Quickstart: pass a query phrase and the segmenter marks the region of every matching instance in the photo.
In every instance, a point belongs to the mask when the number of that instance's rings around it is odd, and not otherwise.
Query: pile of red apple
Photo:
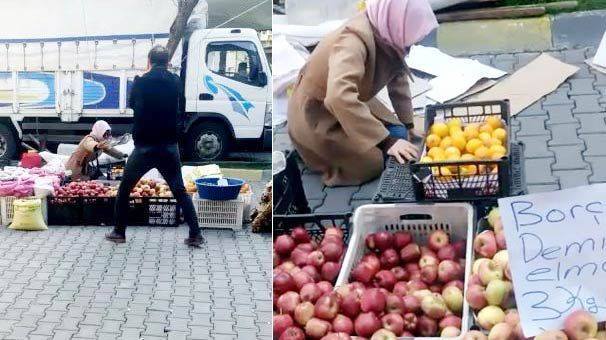
[[[504,232],[498,209],[494,207],[487,217],[490,228],[478,234],[475,238],[473,244],[475,259],[472,268],[472,273],[469,279],[466,294],[466,300],[475,313],[476,324],[488,333],[488,339],[524,339],[517,311],[515,301]],[[480,332],[471,332],[466,336],[470,339],[484,339],[478,335]],[[473,333],[479,333],[473,337]]]
[[[461,315],[464,299],[463,295],[464,259],[466,245],[465,241],[450,243],[449,237],[444,231],[435,231],[429,237],[427,247],[414,243],[411,233],[401,231],[393,233],[383,231],[367,235],[366,240],[367,251],[351,272],[350,283],[332,290],[328,283],[305,284],[297,294],[291,285],[291,291],[285,291],[284,278],[278,277],[278,287],[274,275],[274,291],[278,296],[277,306],[281,313],[274,316],[274,337],[281,340],[302,339],[357,339],[386,340],[404,336],[430,336],[457,337],[461,331]],[[296,247],[289,256],[292,260]],[[316,261],[313,256],[309,256],[311,261]]]
[[[322,338],[332,326],[325,320],[333,320],[334,316],[330,317],[333,309],[337,308],[333,286],[341,268],[341,262],[345,248],[343,239],[344,235],[341,229],[332,227],[326,228],[324,236],[319,245],[313,241],[307,231],[302,226],[293,229],[290,235],[282,235],[277,237],[274,243],[273,264],[274,268],[273,275],[274,308],[273,327],[275,339],[297,340],[307,338]]]

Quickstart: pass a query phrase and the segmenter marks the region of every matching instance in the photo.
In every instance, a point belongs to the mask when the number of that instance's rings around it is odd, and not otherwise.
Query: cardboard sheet
[[[598,66],[602,67],[606,67],[606,31],[597,50],[596,54],[593,59],[593,63]]]
[[[415,101],[419,103],[419,98],[425,97],[422,95],[431,89],[430,81],[426,79],[422,78],[412,75],[412,81],[409,82],[411,93],[413,100],[413,107],[416,108],[419,106],[415,106]],[[380,100],[389,110],[394,111],[394,109],[387,90],[387,87],[385,87],[377,94],[376,98]]]
[[[585,63],[597,71],[602,73],[606,74],[606,67],[604,67],[597,65],[593,62],[594,58],[590,58],[586,60],[585,59]]]
[[[511,115],[515,115],[544,96],[552,92],[569,77],[578,71],[578,67],[564,63],[556,59],[545,53],[544,53],[514,73],[491,88],[479,94],[468,98],[468,101],[477,101],[500,100],[509,99],[511,106]]]
[[[443,103],[449,101],[464,94],[478,82],[483,79],[497,79],[507,74],[507,73],[498,69],[482,64],[476,60],[464,58],[456,58],[448,55],[442,52],[437,48],[414,45],[406,59],[407,65],[411,68],[435,76],[430,82],[432,89],[425,95],[436,102]]]

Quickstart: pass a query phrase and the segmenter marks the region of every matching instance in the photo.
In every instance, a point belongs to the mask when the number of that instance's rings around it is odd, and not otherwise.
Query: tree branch
[[[179,0],[178,5],[177,14],[173,23],[171,26],[169,34],[169,39],[166,47],[169,53],[169,60],[172,59],[178,45],[184,35],[187,23],[196,5],[198,4],[199,0]]]

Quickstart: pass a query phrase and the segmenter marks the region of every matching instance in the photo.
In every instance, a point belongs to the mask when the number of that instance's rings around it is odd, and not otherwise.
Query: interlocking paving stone
[[[578,119],[574,117],[572,113],[574,106],[567,104],[560,105],[544,106],[547,112],[549,117],[546,123],[547,125],[558,124],[578,123]]]
[[[524,158],[537,158],[554,157],[554,152],[548,149],[547,143],[552,137],[544,135],[542,136],[532,136],[518,137],[517,141],[524,143]]]
[[[606,113],[589,113],[587,114],[579,114],[574,116],[580,121],[581,127],[578,131],[579,134],[597,134],[602,133],[606,134]]]
[[[546,124],[547,116],[531,116],[529,117],[516,117],[516,121],[520,122],[521,129],[515,133],[516,138],[523,136],[549,135],[550,131],[546,129]]]
[[[585,141],[586,149],[583,153],[584,156],[606,156],[606,133],[604,134],[580,134],[579,137]]]
[[[569,89],[565,87],[561,87],[544,97],[543,106],[560,105],[569,105],[574,104],[574,101],[570,98],[568,93]]]
[[[571,84],[571,88],[569,92],[569,96],[583,95],[587,95],[598,94],[593,85],[595,79],[591,78],[583,78],[581,79],[570,79],[567,81]]]
[[[590,169],[589,164],[585,162],[583,158],[582,153],[584,149],[584,145],[568,145],[566,146],[556,146],[550,147],[550,150],[554,151],[556,158],[556,163],[552,166],[552,170],[575,170]]]
[[[527,189],[530,194],[537,193],[555,191],[560,189],[559,185],[555,184],[547,184],[543,185],[539,184],[528,184]]]
[[[327,187],[325,188],[326,196],[325,201],[331,202],[331,207],[327,211],[327,207],[323,206],[315,210],[317,212],[338,212],[336,211],[346,212],[350,210],[349,203],[351,200],[354,193],[358,191],[358,187],[354,186],[348,187],[339,187],[331,188]]]
[[[560,185],[561,189],[565,189],[579,186],[588,185],[589,183],[588,178],[592,171],[589,170],[563,170],[559,171],[553,171],[554,176],[558,178]]]
[[[557,179],[552,175],[551,167],[555,162],[555,158],[539,158],[535,159],[525,159],[526,181],[529,184],[548,184],[557,183]]]
[[[373,198],[376,192],[378,184],[379,184],[380,180],[380,178],[378,178],[374,180],[364,184],[360,186],[358,191],[353,194],[352,199],[355,200],[369,200]]]
[[[557,124],[550,127],[552,139],[548,143],[549,146],[563,146],[572,145],[583,144],[583,140],[578,137],[577,131],[580,126],[577,122],[572,124]]]
[[[576,106],[573,110],[573,113],[585,113],[602,112],[605,110],[599,105],[599,100],[602,96],[598,94],[596,95],[579,95],[571,96],[571,98],[574,102]]]
[[[606,157],[586,157],[587,162],[591,165],[592,174],[589,178],[590,183],[601,183],[606,182]]]

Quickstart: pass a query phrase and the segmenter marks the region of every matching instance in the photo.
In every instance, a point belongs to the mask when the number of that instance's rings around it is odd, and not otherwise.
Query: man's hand
[[[410,142],[403,139],[400,139],[388,149],[387,154],[396,158],[399,163],[403,164],[407,161],[409,161],[417,158],[419,154],[419,150],[415,145]]]
[[[426,135],[423,131],[413,128],[408,130],[408,141],[413,142],[416,140],[414,139],[424,139]]]

